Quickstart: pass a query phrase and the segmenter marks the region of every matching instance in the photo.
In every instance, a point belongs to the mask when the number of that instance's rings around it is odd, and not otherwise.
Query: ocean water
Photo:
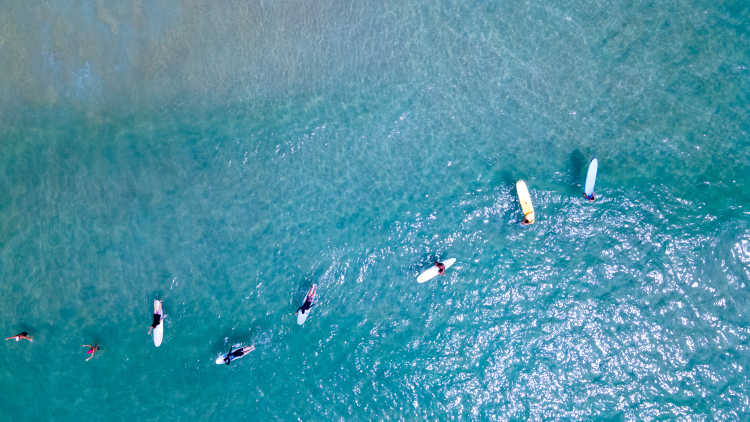
[[[4,338],[26,329],[35,342],[6,342],[0,351],[0,420],[620,420],[748,420],[750,411],[750,4],[744,1],[525,2],[419,1],[221,1],[90,1],[4,2],[0,16],[0,325]],[[537,224],[523,228],[513,183],[526,179],[537,213]],[[165,340],[158,350],[147,335],[154,297],[165,301]],[[304,327],[297,326],[293,314],[311,283],[318,283],[319,301]],[[591,205],[581,195],[586,167],[592,157],[599,158],[598,200]],[[443,276],[419,285],[415,277],[435,260],[454,257],[458,262]],[[236,343],[255,344],[258,350],[227,367],[213,360]],[[89,363],[81,343],[100,343],[104,349]]]

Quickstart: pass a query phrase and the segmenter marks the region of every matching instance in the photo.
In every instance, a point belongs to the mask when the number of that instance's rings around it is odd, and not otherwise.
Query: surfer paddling
[[[255,345],[250,345],[252,346],[247,346],[237,349],[233,351],[230,346],[230,351],[226,354],[223,360],[226,365],[230,364],[232,360],[242,357],[247,354],[255,350]]]
[[[5,338],[6,341],[9,340],[13,339],[18,342],[22,339],[29,340],[27,341],[33,342],[33,341],[32,337],[28,336],[28,332],[24,331],[20,333],[10,337]]]
[[[297,325],[303,325],[310,313],[310,309],[315,306],[316,300],[316,294],[317,286],[316,284],[312,284],[305,297],[304,303],[294,313],[297,318]]]
[[[87,362],[95,356],[96,351],[100,350],[100,349],[99,345],[95,343],[96,344],[90,345],[82,345],[82,347],[87,347],[88,349],[87,353],[89,356],[85,361]]]
[[[303,304],[295,311],[295,315],[300,312],[303,314],[307,313],[314,305],[313,296],[314,295],[308,294]]]

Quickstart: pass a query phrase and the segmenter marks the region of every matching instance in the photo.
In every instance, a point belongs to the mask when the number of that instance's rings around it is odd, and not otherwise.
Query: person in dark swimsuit
[[[161,320],[161,316],[162,315],[154,313],[156,314],[153,314],[153,320],[152,324],[149,329],[148,334],[150,335],[153,329],[157,327],[160,324]]]
[[[585,193],[584,194],[585,199],[586,199],[591,202],[595,201],[595,195],[593,194],[590,196]]]
[[[307,296],[303,305],[298,308],[295,312],[295,316],[300,311],[304,314],[310,309],[314,306],[313,298],[309,296]]]
[[[303,314],[313,307],[313,302],[308,298],[306,298],[306,299],[302,306],[300,306],[295,312],[295,316],[300,310]]]
[[[255,345],[250,346],[246,346],[240,349],[237,349],[233,351],[231,349],[224,358],[224,364],[229,365],[232,360],[239,358],[252,351],[255,350]]]
[[[5,340],[8,340],[15,339],[15,341],[19,341],[23,339],[34,342],[32,338],[28,336],[28,332],[24,331],[20,333],[10,337],[5,338]]]
[[[434,264],[438,267],[439,273],[440,275],[444,275],[445,271],[445,265],[441,262],[437,262]]]

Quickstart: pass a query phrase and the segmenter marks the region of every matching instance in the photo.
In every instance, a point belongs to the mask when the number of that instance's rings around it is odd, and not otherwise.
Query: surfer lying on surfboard
[[[28,336],[28,332],[24,331],[14,336],[13,336],[5,338],[5,340],[9,340],[14,339],[18,342],[21,339],[23,339],[34,342],[32,338]]]
[[[303,314],[310,310],[315,304],[314,302],[313,304],[313,298],[308,295],[305,298],[305,303],[303,303],[295,312],[294,310],[294,315],[297,315],[297,312],[302,312]]]
[[[294,311],[294,315],[301,311],[303,315],[307,313],[315,304],[315,292],[318,286],[317,284],[313,284],[309,291],[307,292],[307,296],[305,296],[305,303]]]
[[[256,346],[252,345],[250,346],[246,346],[240,349],[237,349],[233,351],[230,346],[230,351],[225,355],[223,360],[226,365],[229,365],[232,360],[242,357],[248,353],[254,351]]]

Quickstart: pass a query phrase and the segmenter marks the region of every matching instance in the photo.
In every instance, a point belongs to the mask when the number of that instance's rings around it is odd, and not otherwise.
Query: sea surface
[[[35,341],[0,344],[0,421],[477,420],[750,420],[750,3],[744,0],[526,1],[267,1],[2,1],[0,11],[0,336],[27,330]],[[514,183],[526,179],[536,210],[537,224],[523,228]],[[155,297],[165,301],[165,342],[156,349],[147,333]],[[296,325],[294,313],[312,282],[318,284],[319,302],[304,326]],[[588,204],[581,194],[588,161],[598,157],[597,201]],[[444,276],[417,285],[415,277],[437,259],[458,259]],[[213,362],[233,344],[255,344],[257,350],[227,367]],[[95,342],[103,348],[89,363],[82,345]]]

